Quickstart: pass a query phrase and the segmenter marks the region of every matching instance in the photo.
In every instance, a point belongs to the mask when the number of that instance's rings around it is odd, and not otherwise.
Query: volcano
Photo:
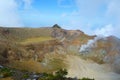
[[[73,77],[79,77],[79,78],[83,77],[87,77],[94,78],[97,80],[102,80],[100,79],[107,80],[120,80],[120,39],[114,36],[110,36],[106,37],[94,35],[91,36],[86,34],[82,31],[78,30],[67,30],[63,29],[60,27],[52,27],[32,28],[8,28],[0,27],[0,65],[1,65],[21,70],[25,70],[33,72],[47,72],[56,71],[57,69],[64,68],[68,69],[68,76]]]

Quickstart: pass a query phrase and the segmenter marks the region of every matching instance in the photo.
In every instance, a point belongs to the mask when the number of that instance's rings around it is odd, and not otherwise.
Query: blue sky
[[[9,27],[38,27],[51,26],[55,24],[59,24],[62,28],[67,29],[79,29],[83,31],[87,34],[91,34],[90,35],[94,34],[107,36],[112,35],[116,36],[120,38],[120,33],[119,35],[120,29],[120,0],[0,0],[0,26]]]

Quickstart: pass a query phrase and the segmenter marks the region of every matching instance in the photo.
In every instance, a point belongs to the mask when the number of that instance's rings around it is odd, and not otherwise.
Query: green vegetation
[[[6,68],[0,68],[0,76],[2,75],[4,76],[0,77],[0,79],[1,80],[19,80],[30,79],[45,80],[93,80],[95,79],[85,78],[79,79],[75,78],[77,79],[74,78],[66,77],[68,73],[66,69],[60,69],[51,73],[34,73],[27,71],[21,71],[16,69]],[[34,77],[35,74],[37,77]]]
[[[45,73],[44,72],[43,77],[39,78],[39,80],[93,80],[95,79],[85,78],[79,79],[75,78],[77,79],[73,78],[67,77],[66,76],[68,73],[66,69],[61,69],[57,71],[56,70],[55,74],[49,74]]]
[[[29,76],[28,74],[24,74],[22,77],[26,79],[30,77]]]
[[[12,72],[14,71],[8,68],[0,68],[0,76],[3,77],[3,78],[12,76],[14,72]]]
[[[81,79],[78,80],[93,80],[95,79],[85,78],[83,78]]]
[[[67,70],[65,69],[61,69],[57,71],[56,70],[55,74],[48,74],[44,73],[44,77],[43,77],[38,80],[65,80],[66,77],[65,77],[67,74]]]

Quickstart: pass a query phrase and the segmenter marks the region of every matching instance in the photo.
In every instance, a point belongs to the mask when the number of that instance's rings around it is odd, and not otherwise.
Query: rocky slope
[[[105,79],[109,77],[113,74],[113,76],[117,76],[118,77],[116,80],[119,80],[118,74],[116,73],[120,73],[120,39],[117,38],[113,36],[106,37],[96,36],[97,35],[90,36],[79,30],[67,30],[56,27],[36,28],[2,28],[1,26],[0,31],[0,65],[10,65],[10,67],[12,67],[16,65],[22,65],[18,68],[31,69],[27,62],[28,61],[33,68],[32,67],[33,71],[36,64],[37,65],[40,63],[39,67],[43,66],[48,65],[49,67],[46,67],[51,69],[51,66],[49,66],[49,65],[53,64],[56,68],[58,65],[58,64],[63,66],[60,68],[64,68],[65,64],[61,63],[62,59],[66,62],[64,63],[68,63],[67,68],[69,71],[69,75],[75,77],[75,76],[79,77],[81,72],[79,71],[83,70],[82,74],[87,75],[87,77],[93,77],[97,79],[99,77],[99,74],[103,76],[104,76],[104,77],[100,79]],[[104,70],[107,67],[101,65],[106,65],[106,64],[111,66],[109,68],[111,69],[112,73],[110,73],[106,71],[107,72],[105,76],[102,74],[104,74]],[[65,56],[70,54],[80,56],[78,57],[82,59],[79,59],[73,56],[68,58],[69,57],[66,58]],[[92,66],[95,66],[93,70],[93,68],[87,72],[86,69],[87,69]],[[95,72],[95,68],[96,69],[103,72],[97,73]],[[61,57],[61,56],[67,59],[68,62],[62,58]],[[110,79],[112,80],[115,80],[114,78],[114,77]],[[78,73],[79,73],[79,75],[75,74]],[[104,69],[103,68],[103,67],[106,67]],[[77,70],[73,69],[76,68]],[[91,60],[92,62],[92,63],[90,62]],[[81,77],[85,77],[83,76],[81,76]],[[24,63],[24,68],[23,66]]]
[[[70,51],[77,52],[79,51],[79,46],[83,43],[87,42],[87,40],[93,38],[93,36],[88,36],[81,31],[79,30],[66,30],[58,28],[40,28],[36,29],[26,28],[0,28],[0,41],[1,43],[0,52],[1,50],[0,55],[1,53],[0,57],[4,58],[0,61],[1,63],[3,62],[4,64],[4,60],[10,62],[8,61],[15,60],[31,59],[29,58],[36,59],[34,58],[39,59],[43,58],[45,54],[50,53],[55,53],[64,54],[70,52]],[[44,40],[41,40],[42,39]]]

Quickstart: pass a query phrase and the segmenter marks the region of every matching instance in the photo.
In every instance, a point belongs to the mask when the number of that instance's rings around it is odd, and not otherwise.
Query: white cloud
[[[116,36],[120,38],[120,33],[119,35],[120,29],[120,0],[107,0],[109,1],[107,5],[107,7],[106,14],[105,14],[109,20],[110,18],[111,20],[111,24],[113,24],[114,24],[114,26],[112,25],[111,28],[111,35],[112,35]]]
[[[28,9],[32,7],[33,0],[22,0],[24,4],[24,9]]]
[[[68,8],[72,7],[72,4],[73,0],[58,0],[58,5],[59,7]]]
[[[116,15],[120,15],[120,4],[119,6],[120,0],[113,0],[110,2],[109,3],[107,7],[107,11],[108,15],[110,14],[114,15],[118,14]],[[116,14],[116,12],[117,12],[117,13]]]
[[[120,38],[120,33],[119,35],[120,29],[120,28],[117,24],[117,26],[110,24],[107,25],[103,27],[99,28],[97,28],[94,32],[94,34],[99,35],[107,36],[111,36],[112,35]]]
[[[63,17],[67,17],[67,13],[63,13],[62,12],[61,17],[65,18]]]
[[[120,0],[75,0],[76,4],[78,8],[79,17],[78,15],[79,19],[80,18],[76,25],[78,25],[79,23],[78,22],[80,22],[81,24],[79,25],[83,27],[78,28],[84,31],[85,33],[90,34],[94,34],[107,36],[112,35],[116,36],[120,38],[119,31],[120,33],[120,7],[119,3],[120,5]],[[73,21],[77,21],[76,20],[73,19]],[[89,25],[86,24],[90,23],[89,24]],[[105,26],[101,26],[103,25],[105,25]],[[107,25],[104,24],[109,24]],[[99,25],[99,29],[98,27]],[[75,26],[75,23],[74,25]]]
[[[14,27],[23,26],[22,21],[21,23],[20,17],[17,10],[18,6],[15,0],[0,0],[0,26],[9,27]]]
[[[83,15],[88,17],[93,16],[94,16],[98,13],[100,12],[98,12],[100,7],[105,1],[106,0],[75,0],[76,2],[76,4],[82,16]]]
[[[110,24],[106,25],[106,26],[95,30],[95,34],[97,35],[101,35],[108,36],[112,35],[114,31],[114,29],[112,25],[113,24]]]
[[[32,4],[33,0],[23,0],[19,1],[15,0],[0,0],[0,26],[9,27],[20,27],[24,26],[24,22],[22,20],[22,16],[19,16],[23,13],[27,11],[26,10],[31,8],[32,6]],[[21,12],[22,11],[20,14],[19,8],[21,8]],[[22,7],[23,6],[25,7]]]
[[[106,12],[106,16],[111,18],[115,17],[113,18],[116,19],[116,24],[120,24],[119,20],[120,22],[120,0],[111,0],[108,5],[107,8]]]

